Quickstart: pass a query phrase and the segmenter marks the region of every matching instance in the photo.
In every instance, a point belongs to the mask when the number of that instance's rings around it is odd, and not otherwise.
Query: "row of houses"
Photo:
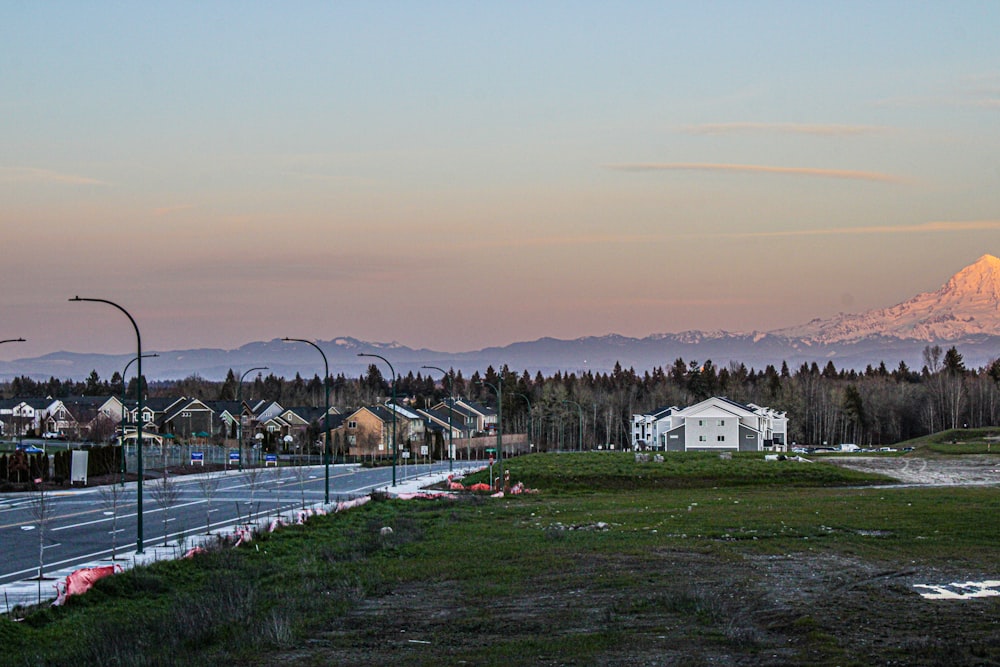
[[[389,456],[393,440],[400,444],[402,452],[416,446],[415,455],[446,457],[443,443],[456,441],[470,448],[472,440],[495,432],[498,417],[494,409],[476,402],[457,399],[445,401],[426,409],[414,409],[390,403],[363,407],[343,412],[332,407],[326,416],[323,408],[309,407],[286,408],[274,401],[211,401],[185,397],[144,399],[141,414],[136,405],[114,396],[102,397],[81,396],[61,399],[46,398],[0,399],[0,435],[7,437],[57,437],[83,441],[135,440],[138,434],[135,425],[141,422],[143,439],[160,442],[164,439],[215,443],[224,446],[237,446],[240,432],[245,442],[257,443],[270,451],[309,453],[319,451],[327,424],[334,451],[357,458]]]
[[[683,451],[787,451],[788,420],[786,413],[752,404],[744,405],[723,397],[713,397],[683,409],[675,406],[661,408],[648,414],[632,415],[632,446],[634,450]]]

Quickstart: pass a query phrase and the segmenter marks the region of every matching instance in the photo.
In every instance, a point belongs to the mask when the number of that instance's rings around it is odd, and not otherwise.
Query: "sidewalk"
[[[166,546],[149,546],[140,554],[125,547],[118,551],[116,560],[106,559],[73,565],[57,569],[45,569],[45,579],[40,582],[35,578],[0,585],[0,614],[5,614],[15,607],[33,605],[55,599],[57,595],[56,585],[65,583],[67,576],[78,569],[117,565],[126,570],[139,565],[145,565],[161,560],[172,560],[180,557],[193,548],[234,536],[238,527],[234,524],[221,527],[207,534],[189,535],[182,544],[171,543]],[[416,493],[428,487],[446,480],[450,475],[461,477],[483,468],[481,464],[470,466],[456,466],[453,472],[443,471],[397,481],[394,487],[388,484],[377,489],[393,496]],[[303,510],[295,509],[258,519],[250,528],[265,531],[272,522],[279,518],[285,523],[294,524]],[[306,508],[305,513],[336,511],[337,504],[316,503]]]

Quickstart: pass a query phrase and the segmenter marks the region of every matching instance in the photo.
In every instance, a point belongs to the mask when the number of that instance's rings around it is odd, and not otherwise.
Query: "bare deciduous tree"
[[[39,602],[41,597],[41,581],[43,581],[45,540],[49,524],[53,514],[53,508],[44,488],[42,478],[35,479],[36,492],[32,498],[30,509],[35,522],[38,533],[38,579]]]
[[[292,474],[299,487],[301,499],[301,506],[303,510],[306,506],[305,497],[305,485],[310,477],[310,467],[305,465],[301,465],[301,461],[300,464],[292,467]]]
[[[154,499],[162,510],[163,515],[164,547],[168,542],[168,533],[169,511],[172,506],[176,504],[180,496],[180,489],[177,483],[170,475],[166,465],[164,465],[162,476],[153,482],[151,492]]]
[[[255,508],[254,503],[257,490],[262,488],[269,476],[268,472],[265,468],[251,465],[245,469],[244,476],[249,492],[249,502],[248,521],[252,522],[255,515]]]
[[[213,500],[219,489],[222,479],[216,472],[210,472],[198,476],[198,485],[206,501],[206,534],[210,533],[212,505]]]
[[[112,549],[111,558],[113,562],[116,558],[117,540],[119,510],[125,492],[124,484],[112,483],[103,485],[99,487],[99,492],[103,505],[111,512],[112,520],[111,535]],[[108,472],[113,474],[118,471],[113,469]]]

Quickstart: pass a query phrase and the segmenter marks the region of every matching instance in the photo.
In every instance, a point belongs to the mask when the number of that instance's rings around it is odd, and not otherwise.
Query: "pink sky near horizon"
[[[226,348],[284,336],[327,340],[341,336],[461,352],[547,336],[566,338],[613,333],[634,336],[698,329],[771,330],[837,314],[891,306],[940,284],[985,253],[1000,255],[1000,131],[1000,6],[965,1],[938,7],[888,1],[877,5],[687,4],[522,3],[464,6],[438,2],[390,5],[294,3],[286,9],[232,2],[146,7],[97,2],[86,7],[19,4],[0,7],[0,31],[11,66],[0,71],[0,248],[0,339],[23,337],[29,342],[0,345],[0,361],[60,351],[126,353],[135,347],[128,320],[108,306],[67,302],[74,295],[115,300],[137,318],[145,349]]]

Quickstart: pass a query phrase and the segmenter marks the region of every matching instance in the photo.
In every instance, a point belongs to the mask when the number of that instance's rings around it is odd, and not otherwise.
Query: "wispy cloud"
[[[662,237],[654,235],[616,234],[588,234],[570,235],[565,235],[534,237],[520,237],[513,235],[501,238],[494,238],[471,241],[464,246],[471,249],[517,248],[522,249],[579,246],[646,243],[660,241]]]
[[[890,183],[901,183],[905,180],[894,175],[884,173],[852,170],[813,168],[809,167],[790,167],[738,164],[698,163],[624,163],[604,165],[606,168],[619,171],[702,171],[773,174],[856,180]]]
[[[884,126],[832,124],[767,123],[755,122],[731,122],[729,123],[709,123],[683,126],[683,130],[689,134],[706,135],[715,135],[739,133],[767,133],[790,134],[821,136],[853,136],[888,133],[892,129]]]
[[[891,234],[911,234],[944,233],[1000,230],[1000,220],[977,220],[975,221],[934,221],[909,225],[830,228],[824,229],[721,233],[708,235],[718,238],[765,238],[788,237],[821,236],[837,236]]]
[[[74,185],[108,185],[107,182],[87,177],[31,167],[15,166],[17,167],[0,167],[0,182],[17,183],[50,183]]]

